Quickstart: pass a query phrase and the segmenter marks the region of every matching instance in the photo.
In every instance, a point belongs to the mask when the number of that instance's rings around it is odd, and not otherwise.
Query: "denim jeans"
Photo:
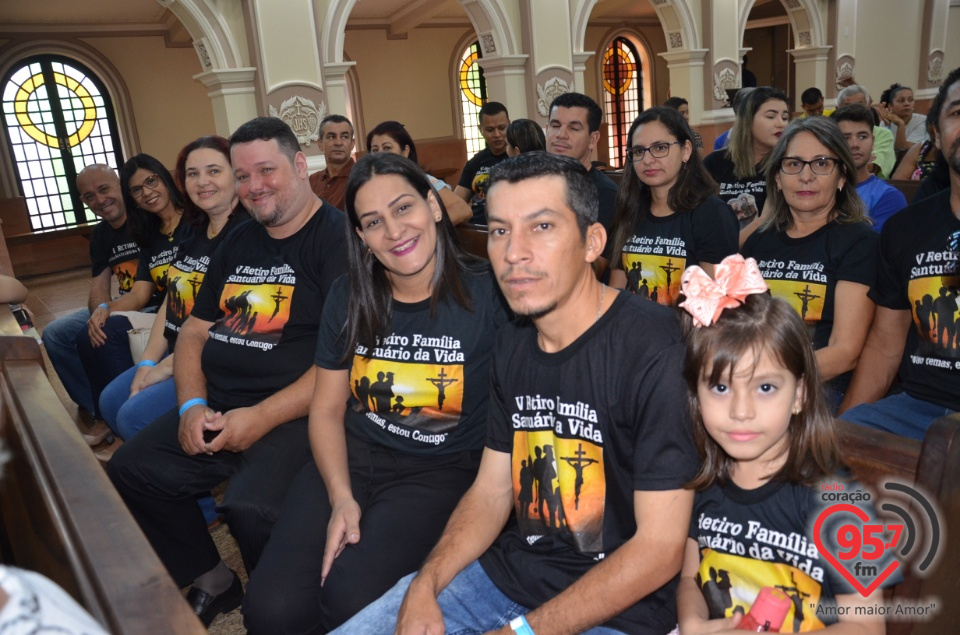
[[[76,343],[79,333],[86,333],[90,313],[86,308],[57,319],[44,328],[41,336],[48,356],[53,367],[70,398],[79,406],[93,415],[97,415],[96,403],[93,398],[90,385],[80,359]]]
[[[444,619],[447,635],[478,635],[501,628],[516,617],[528,613],[530,609],[514,602],[504,595],[493,583],[477,561],[475,561],[458,574],[440,594],[438,600]],[[396,618],[408,587],[416,574],[411,574],[401,580],[389,591],[330,635],[346,635],[360,633],[367,635],[393,635],[396,625]],[[583,632],[588,635],[618,635],[622,632],[605,626],[598,626]]]
[[[840,419],[889,432],[898,435],[922,441],[928,428],[936,419],[957,412],[928,401],[917,399],[905,393],[900,393],[882,399],[870,404],[861,404],[839,415]]]
[[[106,321],[102,329],[107,338],[106,343],[98,347],[92,345],[85,330],[76,336],[76,349],[89,384],[94,403],[99,404],[101,394],[110,382],[133,365],[128,332],[132,325],[126,316],[110,316]]]
[[[151,386],[130,397],[130,386],[137,369],[135,365],[112,381],[102,393],[100,399],[100,413],[106,423],[115,434],[125,441],[132,437],[161,415],[178,407],[173,377]],[[208,494],[197,499],[208,525],[218,518],[215,501]]]

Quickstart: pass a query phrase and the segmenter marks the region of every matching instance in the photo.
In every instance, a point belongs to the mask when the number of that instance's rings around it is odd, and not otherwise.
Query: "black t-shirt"
[[[344,214],[325,202],[294,235],[281,239],[273,239],[258,222],[242,223],[215,250],[191,315],[214,323],[202,353],[201,364],[206,380],[210,406],[218,410],[254,405],[296,381],[311,367],[323,305],[333,281],[346,271]]]
[[[166,290],[167,270],[176,257],[179,246],[187,239],[192,237],[193,229],[186,223],[180,221],[171,236],[157,232],[147,247],[141,250],[137,271],[136,281],[145,281],[154,283],[154,291],[147,305],[149,307],[158,307],[162,303]]]
[[[108,266],[118,282],[120,296],[131,290],[135,281],[140,257],[140,250],[130,234],[129,225],[126,221],[120,228],[113,228],[107,221],[102,221],[94,227],[91,235],[90,252],[92,267],[92,277],[98,277]]]
[[[484,148],[466,163],[459,180],[458,185],[472,191],[471,205],[473,213],[470,223],[486,224],[485,202],[487,183],[491,169],[499,163],[509,158],[506,152],[495,156],[489,148]]]
[[[598,220],[605,228],[609,236],[611,233],[616,204],[616,200],[619,188],[614,181],[595,166],[592,166],[589,172],[590,177],[596,186],[598,191],[599,204],[598,213]]]
[[[315,363],[323,369],[350,370],[351,395],[345,415],[345,425],[348,432],[371,442],[409,454],[436,455],[482,449],[486,430],[491,344],[499,327],[507,322],[507,312],[494,277],[487,266],[474,273],[463,275],[463,281],[470,295],[472,311],[468,311],[449,298],[439,304],[434,318],[430,318],[430,299],[415,303],[392,302],[392,333],[380,339],[378,347],[370,352],[358,344],[356,354],[346,363],[340,361],[343,354],[342,332],[347,318],[349,286],[346,275],[334,284],[321,321]]]
[[[911,311],[911,322],[900,370],[901,387],[911,396],[941,405],[952,410],[960,410],[960,344],[957,340],[957,307],[960,296],[960,276],[944,269],[948,263],[957,264],[957,254],[945,248],[948,236],[960,229],[960,222],[951,210],[949,189],[899,211],[885,223],[880,237],[880,256],[876,283],[869,295],[877,305],[891,309]]]
[[[836,492],[772,480],[755,489],[746,491],[733,484],[715,485],[696,495],[689,536],[699,544],[701,560],[697,580],[709,610],[710,619],[734,616],[734,612],[748,612],[762,587],[780,588],[794,602],[779,632],[799,632],[819,629],[836,621],[835,613],[818,608],[824,601],[832,608],[836,595],[858,593],[820,552],[815,543],[813,529],[817,518],[824,509],[838,503],[823,498]],[[829,552],[837,553],[835,538],[842,524],[861,521],[851,513],[833,513],[820,531]],[[823,486],[842,487],[843,493],[854,494],[862,488],[855,482],[833,478],[822,481]],[[872,503],[857,500],[853,505],[864,509],[870,518],[877,518]],[[882,585],[888,587],[903,578],[896,570]],[[886,559],[873,561],[882,572],[889,563],[889,553]]]
[[[635,534],[634,491],[680,490],[700,466],[693,442],[682,372],[684,347],[675,311],[621,292],[605,315],[574,342],[558,353],[546,353],[537,346],[537,330],[527,321],[511,323],[500,330],[494,352],[488,440],[489,449],[511,453],[516,519],[479,561],[497,587],[515,602],[534,609],[557,595]],[[667,633],[676,626],[676,578],[607,622],[608,626],[632,633]]]
[[[741,229],[747,225],[762,212],[766,197],[766,188],[765,173],[757,166],[756,174],[744,179],[738,179],[735,174],[734,163],[730,158],[728,150],[724,148],[710,154],[704,158],[704,165],[713,178],[719,184],[719,198],[725,202],[735,213],[740,223]]]
[[[737,253],[739,226],[736,218],[725,204],[715,196],[709,196],[694,210],[663,217],[649,215],[641,220],[633,235],[629,238],[621,251],[618,266],[627,276],[627,291],[668,306],[675,305],[680,294],[680,277],[687,266],[704,262],[716,264],[729,255]]]
[[[182,325],[191,312],[201,285],[210,263],[210,257],[216,247],[232,229],[241,223],[250,221],[249,215],[241,208],[232,214],[225,225],[215,237],[209,239],[205,229],[198,230],[180,246],[176,258],[167,271],[166,313],[165,317],[164,336],[167,340],[169,351],[173,351],[176,339]]]
[[[756,260],[772,294],[785,300],[797,311],[812,330],[812,340],[816,349],[827,347],[834,322],[836,283],[841,280],[858,283],[870,287],[874,284],[878,254],[878,236],[867,223],[843,223],[831,222],[809,235],[801,238],[791,238],[786,233],[772,229],[754,232],[743,245],[742,255]]]

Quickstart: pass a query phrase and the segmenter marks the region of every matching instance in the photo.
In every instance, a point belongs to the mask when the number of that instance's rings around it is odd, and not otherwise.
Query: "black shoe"
[[[195,587],[188,592],[186,599],[205,627],[209,627],[213,620],[221,613],[228,613],[241,605],[244,593],[241,581],[234,572],[233,582],[227,590],[217,595],[212,595]]]

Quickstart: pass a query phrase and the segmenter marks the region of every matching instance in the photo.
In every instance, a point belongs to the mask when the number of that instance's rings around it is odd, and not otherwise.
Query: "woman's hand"
[[[359,522],[361,515],[359,505],[351,498],[333,506],[331,518],[327,530],[327,540],[323,558],[321,576],[321,586],[325,580],[335,560],[348,544],[357,544],[360,540]]]
[[[138,366],[135,374],[131,382],[130,389],[130,397],[132,397],[138,393],[141,389],[141,384],[148,373],[152,368],[148,366]]]
[[[734,633],[743,633],[743,631],[738,631],[737,627],[742,620],[743,614],[736,613],[732,617],[708,620],[702,620],[697,618],[693,618],[686,620],[679,627],[679,631],[680,635],[721,635],[725,634],[734,635]]]

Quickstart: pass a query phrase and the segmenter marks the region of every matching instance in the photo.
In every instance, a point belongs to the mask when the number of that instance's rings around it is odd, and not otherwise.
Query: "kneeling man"
[[[506,299],[521,319],[501,329],[495,346],[488,438],[477,480],[457,507],[441,539],[417,575],[410,576],[336,632],[347,633],[441,633],[445,632],[556,633],[667,633],[676,626],[675,592],[694,494],[682,488],[698,468],[681,376],[684,343],[673,311],[603,285],[595,278],[590,264],[603,252],[607,233],[597,221],[597,190],[583,165],[567,157],[530,152],[494,168],[487,193],[490,259]],[[514,512],[517,523],[500,534]]]

